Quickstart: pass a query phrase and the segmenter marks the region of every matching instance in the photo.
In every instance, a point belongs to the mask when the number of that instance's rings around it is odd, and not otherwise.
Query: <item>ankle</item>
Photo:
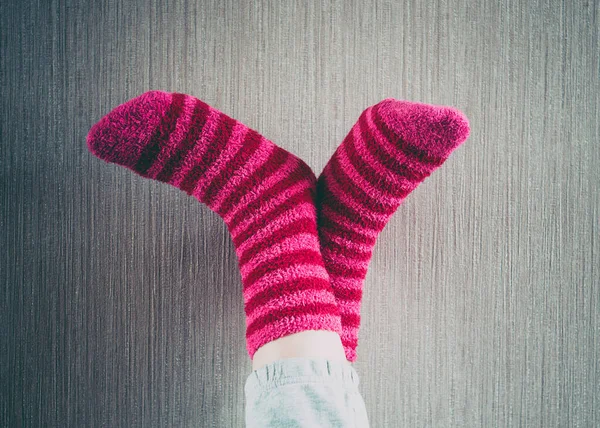
[[[256,370],[264,366],[280,359],[300,357],[305,358],[325,358],[334,361],[340,361],[347,362],[339,334],[331,331],[319,330],[308,330],[282,337],[267,343],[258,349],[253,357],[253,370]]]

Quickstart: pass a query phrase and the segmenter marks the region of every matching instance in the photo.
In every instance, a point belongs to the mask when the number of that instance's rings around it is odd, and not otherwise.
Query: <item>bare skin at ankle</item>
[[[277,339],[265,344],[256,351],[253,358],[252,367],[254,371],[279,359],[300,357],[309,358],[324,358],[335,361],[347,362],[340,337],[336,332],[326,331],[307,330]]]

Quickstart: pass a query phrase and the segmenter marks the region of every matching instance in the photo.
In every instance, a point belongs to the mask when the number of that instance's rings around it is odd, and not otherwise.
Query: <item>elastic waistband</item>
[[[359,379],[357,372],[349,363],[319,358],[287,358],[278,360],[252,372],[248,377],[245,386],[245,390],[246,394],[253,394],[265,392],[270,389],[275,387],[297,383],[335,383],[352,390],[358,389]]]

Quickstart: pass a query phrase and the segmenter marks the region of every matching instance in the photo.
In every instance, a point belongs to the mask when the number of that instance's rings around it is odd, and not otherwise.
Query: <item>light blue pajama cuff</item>
[[[286,428],[290,427],[331,428],[365,428],[369,426],[364,401],[358,389],[359,379],[357,372],[349,363],[313,358],[290,358],[276,361],[252,372],[247,379],[245,386],[246,406],[246,428]]]

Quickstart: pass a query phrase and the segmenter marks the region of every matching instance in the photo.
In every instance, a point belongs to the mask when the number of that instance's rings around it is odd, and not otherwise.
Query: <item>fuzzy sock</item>
[[[259,347],[272,340],[306,330],[326,330],[341,333],[340,315],[321,256],[316,221],[315,195],[316,177],[305,163],[246,126],[193,97],[185,94],[150,91],[118,106],[92,127],[87,138],[88,147],[93,154],[106,161],[124,166],[142,176],[170,184],[193,196],[223,218],[233,238],[242,278],[246,318],[247,349],[251,358]]]
[[[377,237],[404,198],[437,168],[441,166],[455,148],[465,141],[469,133],[468,119],[460,112],[453,108],[387,99],[366,109],[327,164],[318,180],[317,189],[318,225],[321,243],[321,250],[341,314],[342,326],[342,340],[348,361],[355,361],[360,319],[360,309],[364,279]]]

